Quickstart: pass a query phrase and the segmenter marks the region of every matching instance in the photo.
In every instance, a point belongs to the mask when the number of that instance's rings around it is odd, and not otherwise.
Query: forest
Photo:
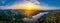
[[[8,10],[0,10],[0,23],[23,23],[22,17],[23,19],[24,17],[21,13],[21,11],[15,10],[16,11]],[[48,12],[50,13],[43,15],[45,16],[41,16],[38,20],[39,23],[60,23],[60,10],[54,10],[56,11]]]

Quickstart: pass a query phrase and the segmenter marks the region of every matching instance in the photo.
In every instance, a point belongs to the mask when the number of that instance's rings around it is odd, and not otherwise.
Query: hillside
[[[60,10],[55,10],[57,11],[50,12],[47,14],[46,14],[40,18],[39,17],[39,21],[38,19],[39,23],[60,23]]]

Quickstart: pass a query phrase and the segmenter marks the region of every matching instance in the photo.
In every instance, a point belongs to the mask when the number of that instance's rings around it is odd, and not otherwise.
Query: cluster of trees
[[[1,11],[0,9],[0,23],[23,23],[22,17],[23,18],[24,18],[20,11],[14,11],[10,10],[4,11],[5,10]],[[56,10],[58,11],[48,12],[50,13],[46,14],[40,18],[38,19],[39,23],[60,23],[60,10]]]
[[[7,11],[9,10],[6,11],[2,10],[4,11],[0,11],[0,23],[23,23],[22,18],[23,18],[23,14],[22,16],[21,13],[17,11],[18,12],[10,11],[12,10]]]
[[[40,18],[39,17],[39,21],[38,19],[39,23],[60,23],[60,10],[56,10],[58,11],[49,12],[51,13],[46,14]]]

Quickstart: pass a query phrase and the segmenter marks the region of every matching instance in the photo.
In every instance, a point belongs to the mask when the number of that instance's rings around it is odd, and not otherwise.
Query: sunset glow
[[[32,3],[27,3],[29,4],[25,3],[20,5],[20,9],[25,10],[36,10],[40,9],[40,8]]]
[[[27,17],[28,18],[32,18],[32,16],[34,12],[34,11],[39,9],[39,7],[31,3],[27,3],[29,4],[25,3],[20,5],[21,8],[19,9],[24,10],[26,18]]]

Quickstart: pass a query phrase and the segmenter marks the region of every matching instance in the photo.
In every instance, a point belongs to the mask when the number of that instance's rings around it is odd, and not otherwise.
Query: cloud
[[[32,3],[36,5],[40,5],[40,2],[37,0],[24,0],[26,3],[27,1]]]
[[[17,2],[13,5],[9,6],[0,6],[0,9],[22,9],[23,8],[24,9],[25,8],[24,5],[29,6],[34,6],[36,8],[40,8],[42,10],[51,10],[58,9],[60,8],[52,7],[48,7],[48,5],[46,6],[39,6],[40,4],[41,3],[36,0],[23,0],[22,4],[21,2]]]

